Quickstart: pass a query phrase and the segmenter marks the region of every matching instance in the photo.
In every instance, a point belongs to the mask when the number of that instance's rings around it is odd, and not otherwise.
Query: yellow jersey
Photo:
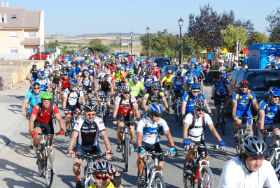
[[[106,188],[116,188],[112,182],[110,182],[109,185],[106,186]],[[92,184],[93,185],[88,186],[88,188],[96,188],[96,185]]]
[[[175,75],[170,75],[169,77],[165,76],[164,77],[162,80],[164,83],[164,85],[169,86],[171,83],[174,76]]]
[[[115,79],[115,82],[120,82],[124,81],[124,80],[126,76],[125,72],[123,71],[119,71],[121,72],[114,72],[113,75]]]

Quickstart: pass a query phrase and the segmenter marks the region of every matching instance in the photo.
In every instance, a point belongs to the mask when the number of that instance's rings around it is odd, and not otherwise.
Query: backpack
[[[158,92],[156,97],[155,97],[158,101],[154,101],[157,102],[158,103],[159,102],[161,98],[160,93],[162,92]],[[153,101],[151,101],[152,96],[151,95],[150,93],[149,96],[147,100],[147,102],[148,104],[152,102],[155,102]],[[153,99],[154,99],[154,98],[153,97]]]
[[[189,130],[195,127],[195,116],[194,112],[190,112],[192,113],[192,117],[193,119],[192,123],[189,127],[188,131],[188,135],[192,136],[193,137],[200,137],[201,136],[201,138],[204,133],[205,128],[206,126],[205,117],[203,114],[202,119],[202,126],[203,130],[201,135],[198,136],[193,136],[189,134]]]
[[[77,93],[78,97],[77,97],[79,100],[80,96],[80,90],[78,88],[75,92]],[[68,103],[68,99],[71,93],[72,93],[69,89],[69,92],[67,96],[67,101]],[[79,101],[78,100],[78,102],[79,102]]]
[[[186,101],[189,101],[190,96],[190,92],[188,92],[188,96],[186,97]],[[199,99],[202,99],[201,93],[196,97],[198,97],[195,102]]]
[[[50,114],[53,118],[54,115],[53,110],[53,104],[54,104],[51,100],[50,105]],[[39,103],[38,105],[39,109],[38,114],[41,115],[42,110],[42,106],[41,108],[42,103]]]
[[[157,123],[158,128],[157,131],[157,132],[159,136],[164,135],[163,127],[161,126]],[[148,129],[147,124],[147,119],[146,121],[147,114],[144,118],[143,116],[143,120],[145,124],[145,128],[144,126],[143,131],[146,131]]]
[[[131,99],[131,97],[130,95],[129,101],[130,109],[133,107]],[[123,100],[123,96],[121,94],[121,99],[119,105],[121,105]]]

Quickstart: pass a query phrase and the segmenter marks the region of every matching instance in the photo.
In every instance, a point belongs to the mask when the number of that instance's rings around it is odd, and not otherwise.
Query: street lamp
[[[147,37],[147,52],[149,58],[149,36],[150,28],[148,27],[146,27]]]
[[[122,49],[122,44],[121,33],[120,36],[120,52],[122,51],[121,47]]]
[[[183,63],[182,62],[182,56],[181,41],[182,36],[181,29],[183,24],[183,20],[181,17],[178,21],[178,23],[180,30],[179,46],[179,64]]]
[[[132,54],[132,40],[133,32],[130,33],[131,37],[131,56]]]

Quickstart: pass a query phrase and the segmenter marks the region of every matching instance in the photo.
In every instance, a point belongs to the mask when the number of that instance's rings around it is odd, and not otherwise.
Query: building
[[[8,3],[5,5],[2,1],[0,9],[0,59],[25,59],[29,58],[33,54],[39,52],[43,48],[44,44],[44,12],[41,10],[27,10],[23,8],[10,8]]]

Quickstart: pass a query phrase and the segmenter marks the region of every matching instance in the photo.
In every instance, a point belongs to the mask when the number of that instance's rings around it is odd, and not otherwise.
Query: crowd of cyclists
[[[73,172],[76,178],[76,188],[83,187],[80,167],[82,162],[81,158],[75,157],[89,153],[102,153],[98,144],[101,136],[104,142],[106,150],[106,157],[96,160],[93,165],[95,170],[94,176],[95,182],[91,187],[104,188],[122,187],[120,173],[116,171],[111,159],[113,154],[110,141],[106,129],[109,124],[117,125],[117,152],[123,151],[122,138],[125,122],[135,122],[129,126],[130,138],[130,145],[138,154],[137,164],[138,170],[137,187],[145,187],[145,178],[143,174],[146,152],[151,151],[162,152],[162,147],[160,143],[160,135],[166,135],[170,147],[168,152],[170,156],[176,156],[177,150],[172,137],[172,129],[164,119],[168,116],[172,117],[170,113],[178,110],[181,118],[178,124],[182,125],[182,141],[188,152],[185,163],[186,167],[185,176],[192,171],[192,165],[195,149],[189,147],[195,143],[205,144],[205,131],[206,125],[217,140],[221,149],[225,149],[226,143],[219,134],[220,122],[220,107],[222,99],[226,100],[227,110],[232,103],[232,115],[234,122],[234,140],[238,139],[237,132],[246,116],[249,125],[248,132],[244,141],[243,152],[228,162],[223,170],[219,185],[220,188],[263,187],[264,185],[271,188],[279,187],[278,176],[269,162],[265,160],[267,156],[267,146],[263,139],[267,132],[273,132],[276,138],[280,131],[273,122],[279,110],[280,89],[276,87],[270,87],[267,93],[269,99],[258,102],[253,92],[249,88],[249,83],[245,80],[241,81],[239,89],[235,92],[230,86],[228,80],[228,73],[224,67],[220,68],[217,74],[213,76],[211,98],[214,102],[215,108],[215,114],[213,115],[204,93],[204,83],[208,76],[205,70],[206,59],[201,62],[190,61],[176,66],[176,70],[167,70],[165,75],[150,58],[142,59],[138,57],[130,56],[125,57],[117,56],[92,54],[83,56],[63,55],[59,56],[53,64],[46,62],[44,68],[40,71],[34,63],[28,77],[31,86],[24,100],[22,107],[22,114],[29,117],[29,130],[31,141],[30,147],[36,148],[40,142],[41,133],[48,134],[54,134],[54,117],[58,122],[60,135],[71,135],[70,139],[67,154],[73,157]],[[98,116],[101,110],[101,98],[105,98],[106,114],[103,119]],[[71,120],[75,112],[77,116],[76,124],[71,128]],[[164,168],[164,158],[162,155],[159,159],[159,167]],[[258,114],[256,118],[252,115],[251,106],[256,110]],[[53,101],[55,97],[59,101],[56,105]],[[180,109],[175,107],[180,103]],[[112,123],[107,120],[112,117]],[[215,116],[215,123],[211,120]],[[223,129],[222,134],[226,134]]]

